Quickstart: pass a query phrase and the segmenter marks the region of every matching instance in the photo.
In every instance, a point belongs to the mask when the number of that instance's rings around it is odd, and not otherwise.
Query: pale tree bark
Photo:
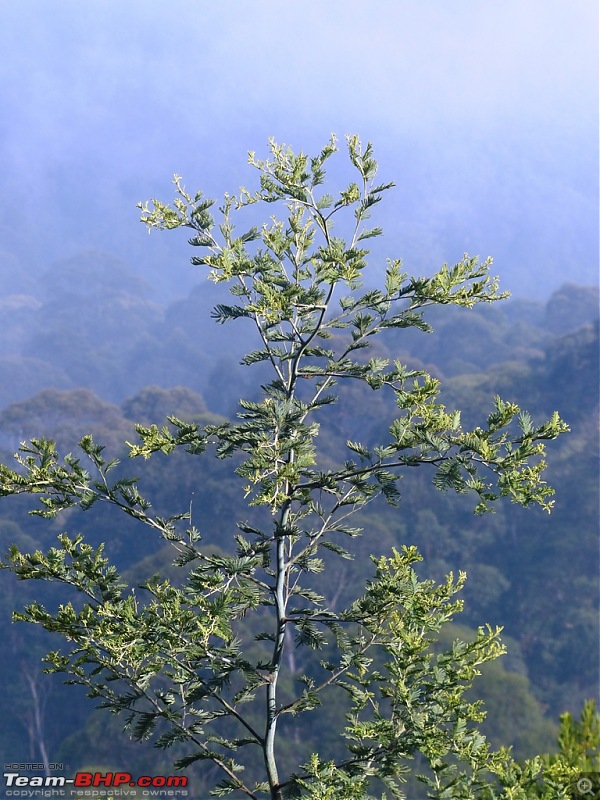
[[[30,748],[30,757],[33,762],[39,759],[44,766],[44,774],[50,776],[48,752],[45,739],[44,724],[45,710],[48,694],[48,688],[40,684],[38,673],[32,674],[23,663],[22,671],[30,692],[32,703],[27,716],[26,726],[29,738]]]

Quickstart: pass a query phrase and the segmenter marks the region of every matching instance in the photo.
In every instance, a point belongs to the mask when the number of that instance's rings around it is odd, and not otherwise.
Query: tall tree
[[[372,147],[351,136],[346,140],[354,178],[336,195],[322,192],[326,163],[337,150],[334,138],[313,158],[271,141],[269,159],[249,158],[261,177],[258,191],[225,196],[217,227],[210,210],[215,201],[188,194],[177,176],[175,202],[142,205],[142,220],[152,229],[190,228],[198,253],[191,262],[209,268],[212,281],[229,283],[235,303],[217,305],[212,314],[219,324],[242,320],[253,327],[261,342],[241,363],[266,365],[272,373],[258,400],[242,400],[237,422],[198,425],[169,416],[169,426],[138,425],[139,442],[129,446],[132,458],[183,449],[195,457],[214,447],[217,458],[233,458],[248,506],[248,517],[220,552],[205,548],[188,510],[167,519],[156,516],[134,479],[113,479],[114,464],[88,435],[79,442],[84,455],[59,457],[53,442],[37,438],[21,448],[17,467],[0,466],[0,494],[39,494],[42,506],[32,512],[51,517],[70,507],[107,502],[154,530],[174,546],[181,579],[152,577],[132,593],[103,555],[78,536],[60,535],[59,548],[28,554],[12,548],[7,564],[20,578],[60,581],[80,593],[83,602],[48,611],[41,603],[32,603],[16,617],[65,635],[71,646],[48,655],[49,669],[66,674],[114,712],[123,713],[133,736],[166,747],[183,743],[188,752],[176,762],[182,768],[206,758],[222,770],[217,792],[239,790],[253,799],[268,791],[274,800],[294,791],[314,797],[360,797],[374,778],[399,797],[410,759],[418,755],[429,768],[423,778],[432,796],[475,797],[488,790],[490,769],[510,785],[507,755],[493,754],[476,726],[482,710],[463,696],[479,665],[502,653],[497,630],[482,626],[474,639],[438,652],[431,643],[459,609],[463,574],[439,584],[418,579],[414,566],[421,556],[407,547],[374,558],[374,576],[345,610],[329,608],[310,582],[332,557],[352,558],[344,542],[362,533],[353,517],[381,495],[390,505],[400,502],[399,481],[417,467],[429,468],[439,490],[474,494],[477,514],[489,511],[500,497],[550,510],[552,490],[543,479],[545,442],[567,430],[557,413],[540,426],[514,404],[496,398],[484,424],[471,430],[462,429],[460,412],[447,410],[438,400],[439,383],[428,374],[368,354],[373,339],[389,328],[431,330],[424,316],[431,305],[470,306],[503,298],[486,262],[465,255],[455,266],[444,265],[431,277],[408,277],[398,259],[388,261],[383,289],[362,289],[367,253],[363,242],[382,233],[366,221],[391,183],[377,183]],[[377,448],[352,440],[338,465],[320,461],[317,436],[338,398],[334,387],[355,382],[393,394],[399,412]],[[347,695],[347,724],[339,733],[346,746],[345,754],[328,762],[317,754],[282,771],[278,735],[282,722],[304,713],[317,715],[328,693]],[[283,206],[284,216],[238,234],[233,221],[263,203]],[[304,674],[297,674],[295,652],[302,647],[321,652]],[[259,752],[263,770],[251,769]]]

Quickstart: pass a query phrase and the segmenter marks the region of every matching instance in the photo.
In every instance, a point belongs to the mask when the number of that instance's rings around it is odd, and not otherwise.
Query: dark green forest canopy
[[[494,709],[487,732],[495,744],[513,744],[520,758],[551,747],[555,719],[567,708],[576,714],[584,698],[596,694],[598,683],[597,598],[598,448],[597,434],[598,330],[592,319],[579,328],[577,322],[592,316],[597,290],[565,286],[560,296],[573,297],[572,330],[552,332],[550,311],[554,301],[547,304],[507,301],[482,313],[462,311],[454,319],[440,319],[432,336],[416,335],[411,343],[403,342],[403,355],[413,366],[425,365],[434,375],[446,376],[444,400],[474,421],[493,392],[515,399],[540,418],[557,406],[573,428],[570,437],[558,443],[549,472],[557,493],[553,516],[498,509],[495,516],[474,520],[469,509],[460,509],[433,493],[425,474],[404,498],[400,510],[372,512],[365,522],[375,533],[383,550],[405,540],[417,544],[425,556],[422,574],[438,578],[451,568],[467,570],[465,621],[475,624],[483,618],[504,626],[510,651],[499,671],[489,675],[484,693],[487,705]],[[132,421],[151,422],[172,413],[184,419],[204,423],[218,418],[208,414],[233,408],[239,383],[233,380],[228,385],[197,386],[216,399],[211,406],[193,389],[145,388],[120,403],[108,402],[90,390],[44,390],[26,400],[5,406],[0,413],[0,440],[7,459],[28,432],[55,437],[63,450],[74,447],[82,429],[89,430],[117,456],[122,442],[132,436]],[[219,546],[219,526],[233,527],[242,510],[236,509],[236,487],[219,462],[201,465],[181,458],[145,465],[143,482],[161,512],[169,513],[194,497],[194,508],[208,541]],[[139,748],[104,730],[107,723],[93,715],[89,701],[70,695],[66,714],[63,689],[56,679],[42,678],[49,712],[57,723],[49,738],[53,751],[84,764],[102,741],[98,762],[110,765],[125,751],[142,772],[149,767]],[[42,635],[33,653],[21,630],[9,622],[15,588],[2,581],[2,632],[12,657],[3,661],[3,681],[18,688],[18,704],[12,700],[4,709],[5,752],[11,752],[15,740],[24,752],[31,744],[21,720],[32,702],[22,672],[23,658],[31,674],[47,646]],[[130,581],[163,567],[168,554],[151,541],[99,511],[92,526],[97,542],[104,540],[123,566],[130,566]],[[358,434],[375,439],[387,408],[360,409],[372,396],[356,397],[352,415],[339,416],[321,447],[334,451],[342,441]],[[33,547],[50,545],[56,530],[23,515],[21,509],[4,503],[0,525],[3,548],[14,540]],[[341,566],[330,583],[341,605],[348,587],[363,581],[370,570],[366,541],[357,539],[358,558]],[[172,368],[177,375],[203,379],[184,358]],[[197,308],[188,321],[188,353],[196,346],[190,336]],[[394,337],[388,336],[381,350],[396,353]],[[548,614],[548,589],[559,601]],[[576,295],[587,297],[586,311],[575,303]],[[444,353],[459,353],[460,363],[445,359]],[[509,691],[516,701],[510,707],[505,703]],[[235,355],[223,356],[227,363],[235,362]],[[497,362],[481,371],[490,357]]]

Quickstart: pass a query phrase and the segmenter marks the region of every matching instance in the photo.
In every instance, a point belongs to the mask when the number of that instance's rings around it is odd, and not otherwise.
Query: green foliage
[[[459,610],[463,575],[440,582],[420,581],[412,565],[420,558],[412,547],[375,559],[376,572],[362,596],[340,611],[328,606],[314,586],[329,554],[350,558],[345,542],[361,533],[351,517],[380,496],[393,506],[400,501],[399,481],[415,468],[429,466],[437,489],[475,495],[475,512],[489,512],[502,496],[519,505],[551,510],[553,492],[543,479],[545,443],[568,429],[556,413],[539,426],[514,403],[497,398],[483,426],[464,430],[459,413],[439,403],[439,382],[423,370],[366,353],[385,330],[430,329],[424,315],[432,305],[468,307],[503,298],[488,266],[468,256],[428,277],[409,277],[398,260],[388,261],[383,289],[363,289],[368,252],[361,243],[382,231],[366,226],[371,212],[391,184],[377,184],[372,148],[352,136],[347,139],[349,159],[357,177],[335,195],[321,193],[326,163],[337,150],[334,138],[313,159],[271,142],[271,159],[249,161],[259,171],[260,188],[224,198],[218,226],[202,193],[190,196],[176,176],[177,196],[171,207],[158,201],[142,206],[142,219],[151,229],[190,228],[199,254],[191,261],[207,268],[214,283],[228,282],[235,301],[214,307],[215,321],[251,323],[261,343],[243,359],[248,366],[263,362],[272,372],[258,399],[241,401],[237,423],[191,421],[169,416],[167,425],[139,424],[129,455],[146,459],[179,451],[198,456],[211,449],[219,459],[233,458],[235,471],[243,480],[248,512],[229,548],[206,549],[188,509],[164,518],[155,513],[133,478],[125,477],[89,435],[80,439],[81,456],[59,457],[54,442],[40,437],[21,447],[16,468],[0,465],[0,496],[38,494],[42,505],[32,513],[51,518],[68,509],[106,503],[154,530],[173,546],[181,580],[152,575],[132,592],[99,548],[63,532],[57,547],[28,554],[12,547],[6,565],[21,579],[49,580],[72,587],[81,597],[52,611],[33,601],[16,617],[64,635],[70,647],[48,654],[48,670],[65,674],[113,712],[123,716],[132,736],[166,749],[185,745],[186,753],[175,762],[183,769],[206,759],[220,768],[223,779],[214,792],[240,791],[253,798],[268,790],[273,798],[288,794],[362,796],[374,778],[399,798],[410,761],[419,755],[427,767],[422,779],[431,797],[476,798],[490,789],[490,774],[507,775],[513,767],[507,754],[494,754],[477,727],[484,712],[464,696],[480,666],[502,653],[497,631],[482,626],[473,640],[436,652],[436,638]],[[317,447],[320,426],[336,400],[335,386],[348,383],[391,394],[398,411],[378,445],[348,440],[345,460],[325,465]],[[348,697],[345,756],[325,763],[319,756],[286,775],[280,774],[278,726],[305,713],[313,715],[334,691]],[[237,234],[233,219],[259,203],[282,204],[285,216]],[[287,676],[287,655],[303,649],[319,651],[327,658],[305,674]],[[244,768],[264,763],[263,775]]]
[[[560,720],[560,731],[558,737],[559,753],[535,758],[522,765],[512,763],[504,767],[500,772],[500,777],[507,790],[507,797],[522,798],[541,798],[545,800],[565,799],[588,794],[595,797],[598,789],[598,775],[600,771],[600,716],[596,710],[595,701],[585,701],[579,722],[569,713],[562,714]]]
[[[547,757],[547,763],[551,765],[561,761],[571,767],[578,769],[582,772],[589,772],[598,771],[600,767],[599,757],[600,741],[600,715],[596,710],[595,701],[586,701],[579,721],[574,720],[571,714],[567,713],[560,716],[560,730],[558,738],[559,755]]]

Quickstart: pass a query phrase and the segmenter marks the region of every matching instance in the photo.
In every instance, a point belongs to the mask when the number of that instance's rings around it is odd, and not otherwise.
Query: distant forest
[[[444,404],[462,409],[468,426],[486,418],[496,394],[529,410],[537,422],[558,410],[572,431],[549,446],[548,480],[556,489],[556,506],[552,515],[501,504],[494,514],[474,518],[471,504],[436,493],[426,470],[416,472],[398,509],[379,505],[362,512],[363,535],[354,542],[355,561],[335,561],[322,592],[334,606],[350,602],[352,591],[372,573],[371,553],[382,554],[401,544],[416,544],[423,555],[422,576],[440,579],[450,570],[468,572],[461,625],[472,629],[483,623],[503,626],[508,655],[488,667],[477,688],[489,711],[484,729],[495,745],[512,745],[518,758],[553,749],[558,714],[568,710],[578,715],[585,698],[597,698],[599,653],[598,628],[598,475],[599,289],[566,284],[545,302],[512,300],[471,310],[438,308],[427,317],[435,332],[389,330],[372,354],[424,368],[442,380]],[[261,367],[241,368],[237,362],[254,345],[244,321],[221,326],[210,318],[212,307],[223,300],[225,290],[206,281],[166,308],[150,300],[142,280],[111,255],[92,252],[55,265],[41,281],[11,281],[12,295],[0,294],[0,457],[6,464],[22,440],[43,435],[56,439],[60,452],[72,451],[81,435],[92,432],[111,457],[127,458],[126,440],[134,439],[133,423],[164,423],[169,413],[191,422],[234,417],[240,397],[253,400],[261,383]],[[59,645],[32,627],[11,624],[10,613],[36,595],[52,606],[67,599],[55,588],[18,584],[10,574],[0,574],[0,633],[3,643],[2,682],[11,689],[0,696],[0,747],[5,761],[44,758],[78,769],[123,764],[126,753],[128,768],[157,772],[173,758],[115,736],[115,720],[93,712],[94,705],[77,690],[41,673],[40,656]],[[141,476],[141,487],[161,515],[189,510],[207,545],[227,549],[238,519],[248,518],[229,462],[176,455],[121,467]],[[0,536],[3,552],[14,540],[29,550],[52,547],[58,532],[82,528],[91,543],[106,541],[108,553],[123,567],[132,586],[154,571],[169,570],[170,556],[159,541],[98,506],[84,516],[73,510],[51,522],[27,516],[29,499],[0,502]],[[382,438],[394,411],[393,398],[355,388],[342,392],[344,404],[318,437],[324,459],[339,453],[347,439],[358,438],[367,445]],[[325,728],[316,733],[307,727],[301,738],[306,751],[337,747]]]

